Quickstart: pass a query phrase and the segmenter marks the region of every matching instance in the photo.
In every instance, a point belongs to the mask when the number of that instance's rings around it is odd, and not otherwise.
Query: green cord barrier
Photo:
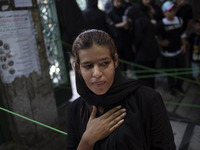
[[[135,66],[139,68],[146,69],[144,70],[133,71],[136,73],[144,73],[153,72],[157,72],[161,73],[175,71],[185,71],[192,70],[192,68],[179,68],[163,69],[154,69],[144,66],[133,63],[125,60],[119,59],[120,62],[133,66]],[[54,41],[60,41],[66,46],[70,48],[72,48],[72,45],[66,42],[65,42],[59,38],[56,40]]]
[[[21,115],[13,112],[4,108],[0,107],[0,110],[2,110],[6,112],[14,115],[22,118],[29,121],[37,124],[50,129],[63,134],[66,135],[67,135],[67,133],[63,131],[56,129],[52,127],[39,122],[31,119],[27,117]]]
[[[200,85],[200,82],[190,79],[181,77],[177,77],[176,75],[170,74],[168,76],[175,76],[177,78],[181,79],[185,81],[189,81],[188,82]],[[157,76],[155,77],[167,76],[165,74],[158,74],[154,75],[146,75],[137,77],[137,79],[147,78],[151,78]],[[135,79],[134,76],[133,79]],[[130,76],[129,78],[131,78]]]
[[[138,76],[138,78],[143,78],[154,77],[157,76],[155,77],[160,76],[166,76],[163,74],[152,74],[148,75]],[[190,72],[179,72],[171,73],[167,73],[170,75],[185,75],[193,73],[194,72],[188,71]],[[200,73],[200,71],[193,71],[196,73]],[[131,72],[129,73],[137,73],[133,71]],[[122,72],[124,73],[127,71]],[[140,71],[140,73],[141,73],[141,72]]]
[[[0,107],[0,110],[2,110],[13,115],[17,116],[29,121],[37,124],[50,129],[65,135],[67,135],[67,133],[63,131],[56,129],[52,127],[39,122],[31,119],[27,117],[21,115],[13,112],[4,108]],[[179,106],[190,107],[196,108],[200,108],[200,105],[190,104],[180,103],[176,102],[164,101],[164,104]]]
[[[156,72],[158,70],[164,72],[168,72],[181,71],[191,71],[192,74],[192,68],[172,68],[174,69],[170,68],[172,69],[156,69]],[[136,71],[132,71],[130,72],[139,73],[148,73],[153,71],[143,70],[134,70]]]
[[[165,104],[174,105],[178,106],[191,107],[196,108],[200,108],[200,105],[190,104],[180,103],[176,102],[164,101]]]
[[[136,66],[136,67],[148,70],[150,72],[155,72],[160,73],[164,76],[170,76],[175,77],[182,80],[191,82],[192,83],[196,83],[194,84],[198,83],[199,85],[199,83],[193,80],[178,76],[175,75],[177,74],[172,74],[158,70],[159,69],[154,69],[144,66],[139,65],[137,64],[131,63],[127,61],[120,59],[119,61],[123,63],[130,64],[128,65]]]
[[[144,73],[155,72],[164,74],[162,76],[174,76],[174,74],[169,74],[165,72],[181,71],[190,71],[193,69],[191,68],[179,68],[163,69],[154,69],[144,66],[133,63],[125,60],[119,59],[120,62],[133,66],[135,66],[139,68],[146,69],[144,70],[137,70],[133,72],[136,73]],[[65,42],[59,38],[55,41],[61,41],[63,44],[64,45],[70,48],[72,48],[72,45],[66,42]],[[198,83],[197,84],[199,83],[195,81],[195,82],[193,80],[189,80],[187,79],[187,81],[189,81],[193,83]],[[181,78],[179,79],[183,78],[181,79],[186,80],[186,78],[178,77],[176,76],[177,74],[175,74],[176,79],[177,78]],[[192,74],[192,72],[185,72],[185,74]],[[141,78],[148,78],[148,76],[144,77],[138,77]],[[182,74],[178,74],[179,75],[184,75],[184,73],[180,73]],[[160,76],[162,75],[158,75]],[[150,77],[152,77],[151,75]]]
[[[150,74],[152,75],[148,75],[138,76],[138,78],[142,78],[155,77],[155,76],[158,77],[165,76],[162,74]],[[191,72],[179,72],[175,73],[169,73],[167,74],[175,76],[178,75],[184,75],[191,74]],[[196,72],[200,72],[200,71],[196,71]]]
[[[167,74],[165,75],[169,74],[164,71],[177,71],[175,70],[181,71],[181,69],[184,69],[182,71],[186,69],[187,71],[188,68],[178,68],[168,69],[170,70],[166,69],[160,69],[162,70],[158,69],[154,69],[144,66],[138,64],[132,63],[131,62],[120,59],[119,60],[120,62],[133,66],[143,69],[144,69],[149,72],[153,72]]]

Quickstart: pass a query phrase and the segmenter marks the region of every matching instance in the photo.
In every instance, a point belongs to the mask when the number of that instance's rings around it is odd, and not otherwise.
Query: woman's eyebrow
[[[101,60],[107,60],[111,58],[112,57],[105,57],[103,58],[99,59]]]
[[[83,65],[91,63],[92,62],[86,61],[85,62],[81,62],[81,65]]]
[[[98,61],[110,60],[112,58],[110,57],[102,57],[104,58],[100,58]],[[83,65],[88,64],[93,62],[91,61],[84,61],[86,62],[82,62],[79,64]]]

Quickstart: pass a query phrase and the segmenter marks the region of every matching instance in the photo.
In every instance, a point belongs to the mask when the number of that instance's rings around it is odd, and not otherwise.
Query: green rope
[[[21,115],[17,113],[11,111],[4,108],[0,107],[0,110],[2,110],[6,112],[22,118],[29,121],[37,124],[50,129],[65,135],[67,135],[67,133],[63,131],[57,129],[50,126],[46,125],[42,123],[29,118]],[[200,105],[190,104],[181,103],[166,101],[164,101],[165,104],[178,106],[191,107],[196,108],[200,108]]]
[[[128,78],[133,78],[136,79],[134,78],[141,79],[145,78],[160,77],[165,76],[165,74],[152,74],[150,75],[142,75],[144,76],[141,75],[137,77],[130,77]],[[175,76],[177,75],[189,74],[192,72],[180,72],[178,73],[168,73],[168,75],[173,76],[177,77]],[[186,78],[179,77],[185,80],[183,81],[188,81],[188,82],[200,85],[200,82],[190,79]]]
[[[164,72],[169,72],[182,71],[190,71],[192,74],[192,68],[172,68],[174,69],[171,68],[169,69],[156,69],[156,72],[158,70]],[[129,72],[140,73],[148,73],[153,71],[143,70],[133,70]]]
[[[174,105],[178,106],[191,107],[196,108],[200,108],[200,105],[190,104],[180,103],[176,102],[164,101],[165,104]]]
[[[177,75],[173,73],[173,74],[165,72],[161,71],[163,70],[154,69],[144,66],[139,65],[137,64],[131,63],[127,61],[120,59],[119,61],[123,63],[130,64],[128,65],[136,66],[136,67],[148,70],[150,72],[155,72],[160,73],[164,76],[169,76],[174,77],[180,79],[184,81],[188,81],[192,83],[198,83],[199,85],[199,83],[193,80],[178,76]]]
[[[50,129],[63,134],[66,135],[67,135],[67,133],[63,131],[56,129],[52,127],[39,122],[31,119],[27,117],[21,115],[11,111],[4,108],[0,107],[0,109],[6,112],[14,115],[22,118],[29,121],[37,124]]]
[[[187,75],[192,73],[194,73],[190,71],[188,72],[180,72],[170,73],[167,74],[175,76],[178,75]],[[144,78],[153,77],[162,76],[166,76],[163,74],[152,74],[148,75],[144,75],[142,77],[141,75],[137,77],[139,78],[143,78],[144,76]],[[193,71],[196,73],[200,73],[200,71]],[[133,71],[131,72],[129,73],[136,73]],[[128,71],[124,71],[123,73],[124,73]]]

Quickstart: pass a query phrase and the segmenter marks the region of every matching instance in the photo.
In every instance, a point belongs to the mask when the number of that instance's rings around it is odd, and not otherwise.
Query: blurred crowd
[[[154,69],[157,69],[158,60],[160,61],[162,69],[171,70],[176,73],[181,73],[180,77],[185,77],[184,72],[186,69],[191,68],[191,76],[188,76],[199,82],[200,80],[200,37],[200,19],[193,17],[193,11],[191,6],[187,2],[187,0],[164,0],[160,6],[156,4],[154,0],[139,0],[135,1],[131,0],[111,0],[107,2],[104,9],[100,10],[98,7],[98,0],[87,0],[87,8],[82,11],[86,23],[87,29],[96,28],[108,32],[114,40],[119,54],[119,58],[128,62],[132,62],[137,65],[132,68],[126,63],[121,63],[120,68],[123,72],[133,68],[136,73],[136,76],[145,77],[139,79],[142,80],[148,85],[155,89],[155,77],[152,76]],[[182,88],[183,80],[176,78],[172,74],[168,76],[168,84],[171,94],[175,95],[176,91],[184,93]],[[148,71],[139,71],[145,69]]]
[[[200,82],[200,18],[193,18],[193,10],[187,0],[160,0],[160,5],[156,4],[155,0],[108,0],[103,9],[99,9],[98,4],[98,0],[86,0],[87,4],[86,9],[79,12],[74,12],[75,17],[71,18],[71,21],[69,21],[72,16],[68,11],[73,8],[73,12],[76,8],[71,6],[76,1],[70,0],[69,1],[63,1],[58,9],[62,11],[60,16],[64,16],[64,14],[69,14],[68,18],[63,17],[59,20],[62,20],[61,25],[67,30],[61,30],[63,36],[63,40],[72,43],[73,37],[68,37],[76,28],[76,33],[88,29],[98,29],[103,30],[110,34],[116,45],[119,56],[120,59],[130,63],[121,62],[119,65],[121,70],[126,73],[131,70],[134,70],[134,73],[137,78],[144,81],[150,87],[155,88],[155,74],[159,72],[164,73],[167,77],[167,82],[171,95],[176,95],[177,91],[183,93],[183,78],[188,77],[196,82]],[[73,33],[74,37],[78,34]],[[63,6],[69,6],[68,9]],[[129,63],[135,64],[130,66]],[[66,5],[67,2],[71,5]],[[157,72],[154,70],[161,70]],[[177,74],[179,78],[175,77]]]

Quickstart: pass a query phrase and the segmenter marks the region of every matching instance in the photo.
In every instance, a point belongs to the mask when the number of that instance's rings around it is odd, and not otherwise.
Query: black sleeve
[[[188,19],[193,19],[194,17],[193,12],[193,8],[189,5],[187,5],[188,8],[187,9]]]
[[[176,150],[173,133],[172,130],[168,116],[166,109],[161,96],[158,92],[152,89],[148,88],[143,88],[139,91],[140,99],[139,106],[141,110],[144,130],[144,135],[146,136],[146,140],[149,148],[153,150]]]
[[[77,113],[77,100],[69,104],[68,108],[67,121],[67,133],[66,150],[76,150],[78,146],[79,142],[79,140],[77,136],[77,131],[78,129],[76,128],[78,123],[76,119],[78,119],[76,115]]]
[[[143,40],[145,35],[144,34],[145,25],[144,22],[145,24],[144,19],[143,21],[141,17],[140,19],[137,19],[134,24],[133,31],[134,29],[133,33],[133,37],[134,37],[133,41],[136,48],[137,51],[142,43],[142,39]]]
[[[192,60],[193,49],[194,43],[195,33],[193,33],[188,37],[187,41],[188,39],[189,47],[189,58],[191,62]]]
[[[154,96],[154,100],[152,103],[151,112],[151,116],[152,120],[151,120],[150,139],[150,144],[152,148],[152,149],[167,150],[175,150],[174,138],[170,123],[168,117],[166,109],[160,94],[157,93],[155,97]]]
[[[162,21],[160,21],[156,26],[156,35],[160,38],[162,38],[162,35],[164,31],[164,25]]]

